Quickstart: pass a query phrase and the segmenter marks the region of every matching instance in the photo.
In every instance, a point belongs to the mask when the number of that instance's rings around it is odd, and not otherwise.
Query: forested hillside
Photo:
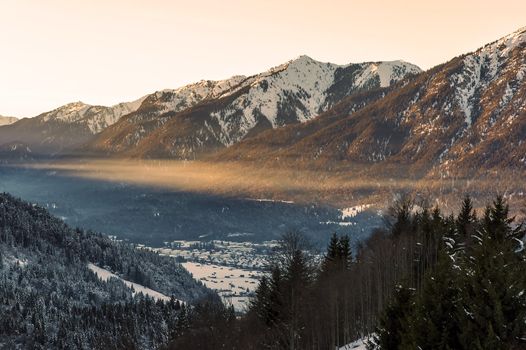
[[[298,233],[286,234],[269,268],[269,274],[261,282],[248,314],[239,320],[226,323],[224,319],[217,321],[207,313],[195,313],[190,322],[190,331],[172,343],[172,348],[227,349],[334,349],[365,337],[371,349],[524,349],[526,345],[526,266],[523,245],[525,228],[509,217],[507,204],[500,196],[479,216],[473,211],[471,199],[466,197],[458,216],[445,216],[439,210],[426,207],[417,210],[412,201],[404,197],[391,209],[386,228],[378,230],[365,242],[352,249],[350,238],[334,236],[323,259],[319,261],[309,254],[304,237]]]
[[[11,349],[16,347],[49,349],[58,348],[106,349],[119,348],[157,348],[176,334],[181,306],[180,299],[189,305],[203,298],[214,298],[210,291],[195,281],[188,272],[172,259],[147,251],[141,251],[130,245],[113,241],[102,235],[71,228],[38,206],[18,200],[7,194],[0,194],[0,348]],[[155,300],[126,286],[122,279],[137,283],[168,296],[164,300]],[[104,282],[87,267],[90,263],[110,271],[122,278],[111,278]]]
[[[286,233],[270,260],[268,274],[261,281],[247,314],[238,318],[213,295],[192,280],[190,275],[172,260],[92,233],[71,229],[39,207],[2,194],[0,202],[0,348],[84,348],[88,349],[131,348],[152,349],[166,346],[175,349],[331,349],[366,338],[371,349],[522,349],[526,346],[526,267],[524,246],[525,228],[509,216],[508,206],[502,197],[498,197],[481,213],[475,213],[470,197],[464,198],[459,214],[447,216],[421,203],[417,207],[411,199],[404,197],[389,209],[385,228],[376,230],[366,241],[356,242],[345,236],[333,236],[323,257],[312,253],[308,240],[299,232]],[[154,300],[125,286],[123,279],[136,282],[172,298],[168,300]],[[91,263],[121,276],[104,282],[87,267]]]

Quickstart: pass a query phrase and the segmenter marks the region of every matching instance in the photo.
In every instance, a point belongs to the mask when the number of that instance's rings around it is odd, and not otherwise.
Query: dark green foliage
[[[411,334],[410,319],[414,310],[414,292],[409,288],[400,285],[396,287],[394,294],[383,315],[380,319],[378,328],[373,341],[376,346],[382,349],[388,349],[393,350],[400,349],[404,349],[404,345],[407,345],[409,339],[404,338]]]
[[[439,250],[438,261],[434,269],[426,274],[422,292],[420,293],[417,301],[417,305],[410,321],[412,324],[412,332],[407,337],[406,342],[419,346],[423,349],[460,349],[459,341],[460,325],[456,315],[460,305],[460,292],[458,288],[458,280],[457,272],[454,268],[452,259],[444,247]]]
[[[526,348],[526,300],[524,293],[526,286],[526,276],[523,246],[525,233],[522,225],[513,225],[514,219],[509,217],[509,209],[502,197],[497,197],[492,206],[487,208],[481,220],[476,219],[470,197],[465,197],[461,210],[456,219],[433,220],[428,228],[425,212],[420,215],[423,231],[435,238],[424,241],[424,249],[432,253],[427,256],[432,258],[436,237],[441,238],[437,247],[436,262],[424,266],[423,284],[413,284],[417,287],[414,307],[408,310],[404,293],[396,292],[392,303],[386,309],[377,329],[376,342],[380,349],[521,349]]]
[[[196,300],[210,293],[203,286],[196,284],[189,273],[171,259],[121,243],[113,241],[101,235],[70,228],[40,207],[23,202],[5,194],[0,194],[0,339],[0,343],[11,342],[24,348],[61,349],[65,348],[114,349],[155,348],[167,342],[175,327],[181,305],[174,297],[190,301]],[[88,263],[94,263],[132,281],[144,284],[173,297],[167,302],[157,302],[140,294],[134,297],[131,290],[119,279],[110,279],[106,282],[101,281],[88,267]]]
[[[322,277],[328,275],[350,269],[352,261],[352,253],[351,249],[350,240],[348,236],[339,237],[334,233],[329,243],[326,254],[324,258],[322,263],[321,270]]]
[[[314,277],[310,272],[305,255],[297,244],[288,244],[267,277],[261,282],[249,313],[236,323],[236,349],[333,349],[374,332],[374,336],[369,345],[372,349],[521,349],[525,347],[526,298],[524,294],[526,273],[522,243],[525,231],[508,216],[508,209],[502,198],[497,199],[480,220],[476,218],[470,198],[465,198],[458,216],[443,216],[438,208],[414,210],[411,200],[405,197],[392,208],[388,231],[378,230],[351,254],[350,243],[347,237],[332,236],[325,255],[319,265],[319,272]],[[239,336],[245,333],[251,336]]]
[[[471,236],[475,233],[476,214],[473,208],[473,204],[471,199],[468,194],[463,200],[461,209],[456,220],[456,225],[457,231],[461,239],[468,241]]]
[[[512,227],[513,219],[508,216],[509,210],[502,197],[498,197],[494,202],[492,207],[487,208],[472,246],[468,248],[469,259],[466,259],[463,268],[463,304],[459,314],[462,324],[461,340],[464,348],[477,349],[517,349],[526,346],[522,339],[526,333],[525,321],[526,317],[526,303],[524,292],[526,285],[526,273],[521,239],[525,236],[522,226]]]

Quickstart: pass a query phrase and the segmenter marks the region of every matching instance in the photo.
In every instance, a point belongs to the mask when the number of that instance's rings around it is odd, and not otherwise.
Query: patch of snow
[[[103,281],[107,281],[111,278],[115,278],[120,280],[128,287],[133,290],[133,295],[140,293],[144,295],[148,296],[156,300],[169,301],[170,297],[151,289],[136,283],[125,280],[109,271],[105,269],[99,267],[91,263],[88,263],[88,268],[92,271]]]
[[[338,350],[366,350],[367,348],[368,342],[367,338],[362,338],[360,339],[355,341],[344,346],[339,348]]]
[[[237,232],[239,233],[231,233],[227,234],[227,237],[231,238],[234,237],[245,237],[254,236],[254,233],[241,233]]]
[[[362,74],[358,77],[355,83],[358,86],[364,86],[369,81],[377,76],[379,78],[381,87],[389,87],[393,81],[397,81],[404,77],[407,74],[417,74],[421,72],[420,68],[415,65],[399,60],[397,61],[383,62],[369,64],[367,68],[363,70]]]
[[[354,226],[357,224],[354,222],[343,222],[331,221],[327,221],[325,222],[320,222],[320,224],[329,225],[349,226]]]
[[[519,45],[526,42],[526,27],[519,30],[484,47],[473,53],[466,56],[463,61],[463,69],[458,73],[453,75],[451,79],[456,87],[458,105],[465,116],[465,122],[468,128],[472,125],[472,117],[473,107],[477,93],[485,86],[496,77],[498,71],[502,63],[502,59],[508,56],[511,51]],[[485,72],[482,78],[483,71]]]
[[[260,202],[268,202],[281,203],[290,204],[294,204],[294,201],[284,200],[264,199],[266,198],[257,199],[247,198],[246,199],[246,200]]]
[[[28,260],[26,259],[21,259],[14,257],[10,259],[7,259],[7,263],[14,265],[17,265],[21,267],[26,267],[28,263]]]
[[[506,87],[504,94],[501,99],[500,104],[501,107],[507,105],[512,98],[514,94],[514,92],[509,83],[508,84],[507,82]]]
[[[85,124],[93,134],[97,133],[118,121],[121,117],[138,109],[147,96],[145,96],[131,102],[120,103],[111,107],[90,105],[82,102],[76,102],[67,104],[49,112],[37,116],[42,122],[57,121],[68,123]]]
[[[191,262],[186,262],[182,264],[192,275],[195,279],[200,281],[207,287],[216,291],[221,297],[225,303],[233,305],[236,311],[240,312],[244,312],[248,307],[251,295],[257,288],[259,280],[263,273],[259,271],[255,271],[211,264]]]
[[[369,204],[364,204],[360,205],[341,209],[341,214],[342,212],[341,219],[343,220],[347,218],[352,218],[354,217],[361,212],[371,207],[373,205]]]

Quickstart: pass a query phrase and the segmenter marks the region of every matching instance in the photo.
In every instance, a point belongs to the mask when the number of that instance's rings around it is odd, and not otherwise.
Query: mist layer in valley
[[[358,240],[366,236],[381,220],[376,211],[365,211],[352,216],[345,216],[338,207],[317,203],[296,202],[289,200],[273,200],[255,195],[250,197],[247,192],[225,192],[206,190],[213,184],[221,182],[228,175],[194,170],[170,175],[171,168],[157,172],[150,165],[141,169],[129,165],[101,166],[97,163],[85,163],[56,165],[44,164],[33,167],[0,166],[0,192],[7,192],[43,206],[70,225],[98,231],[137,243],[160,247],[165,242],[176,240],[204,240],[221,239],[233,241],[259,241],[276,239],[289,230],[301,230],[323,246],[333,232],[347,233]],[[172,176],[178,181],[168,185],[168,179]],[[229,186],[235,187],[235,183],[230,181]]]
[[[33,169],[52,171],[78,178],[116,183],[124,183],[153,188],[161,190],[210,195],[228,198],[247,199],[305,206],[317,205],[339,209],[365,205],[375,210],[382,210],[388,207],[399,194],[410,194],[415,198],[419,205],[438,206],[445,212],[454,212],[458,210],[458,195],[471,194],[478,209],[483,209],[484,205],[496,195],[503,195],[510,204],[512,212],[519,213],[526,202],[526,189],[520,180],[523,176],[522,172],[516,172],[512,169],[503,169],[498,172],[488,172],[475,177],[453,177],[449,176],[421,177],[401,165],[396,173],[387,168],[375,175],[364,171],[369,166],[352,163],[344,166],[312,169],[283,165],[277,166],[263,165],[252,162],[216,162],[160,160],[79,160],[72,162],[35,163],[28,166]],[[432,203],[427,200],[433,198]]]

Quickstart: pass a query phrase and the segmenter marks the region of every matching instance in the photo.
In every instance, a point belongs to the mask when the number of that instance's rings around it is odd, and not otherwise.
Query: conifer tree
[[[412,225],[411,214],[413,207],[413,202],[411,198],[407,196],[402,196],[394,205],[390,210],[392,219],[395,220],[394,224],[391,224],[391,231],[393,236],[397,237],[410,230]]]
[[[175,333],[179,336],[183,335],[185,332],[190,326],[190,320],[188,311],[187,306],[183,303],[180,310],[177,318],[176,327]]]
[[[456,311],[459,305],[459,293],[457,277],[457,272],[454,267],[453,260],[446,245],[442,245],[439,250],[437,263],[433,270],[428,271],[424,282],[423,289],[419,295],[412,320],[412,333],[405,341],[405,348],[411,347],[425,349],[459,349],[460,347],[458,336],[460,332]]]
[[[461,208],[456,220],[456,225],[457,231],[460,237],[464,240],[468,238],[474,233],[476,218],[476,214],[473,208],[473,203],[470,196],[466,195],[463,200]]]
[[[262,320],[267,323],[268,312],[269,306],[269,296],[270,292],[268,279],[264,275],[259,282],[259,284],[255,292],[255,295],[250,304],[250,310],[256,314],[258,318]]]
[[[322,274],[327,274],[334,270],[336,265],[338,264],[339,256],[340,255],[339,238],[335,232],[331,237],[327,250],[327,252],[324,258],[322,266]]]
[[[407,335],[412,334],[411,327],[411,319],[414,309],[414,290],[398,284],[391,301],[386,308],[382,316],[380,317],[379,324],[376,330],[370,346],[371,349],[399,350],[404,350],[403,346],[408,343]]]
[[[340,238],[338,244],[339,251],[340,269],[343,270],[348,270],[352,261],[352,256],[349,236],[345,235]]]
[[[461,322],[461,341],[464,349],[511,349],[526,345],[520,340],[526,333],[525,320],[526,314],[524,290],[526,286],[525,279],[526,273],[524,267],[524,252],[520,251],[521,243],[524,233],[522,226],[512,227],[513,218],[508,217],[509,208],[500,195],[494,202],[492,207],[487,208],[482,222],[482,226],[476,236],[476,241],[470,251],[470,258],[465,260],[465,286],[463,290],[462,307],[458,309]]]

